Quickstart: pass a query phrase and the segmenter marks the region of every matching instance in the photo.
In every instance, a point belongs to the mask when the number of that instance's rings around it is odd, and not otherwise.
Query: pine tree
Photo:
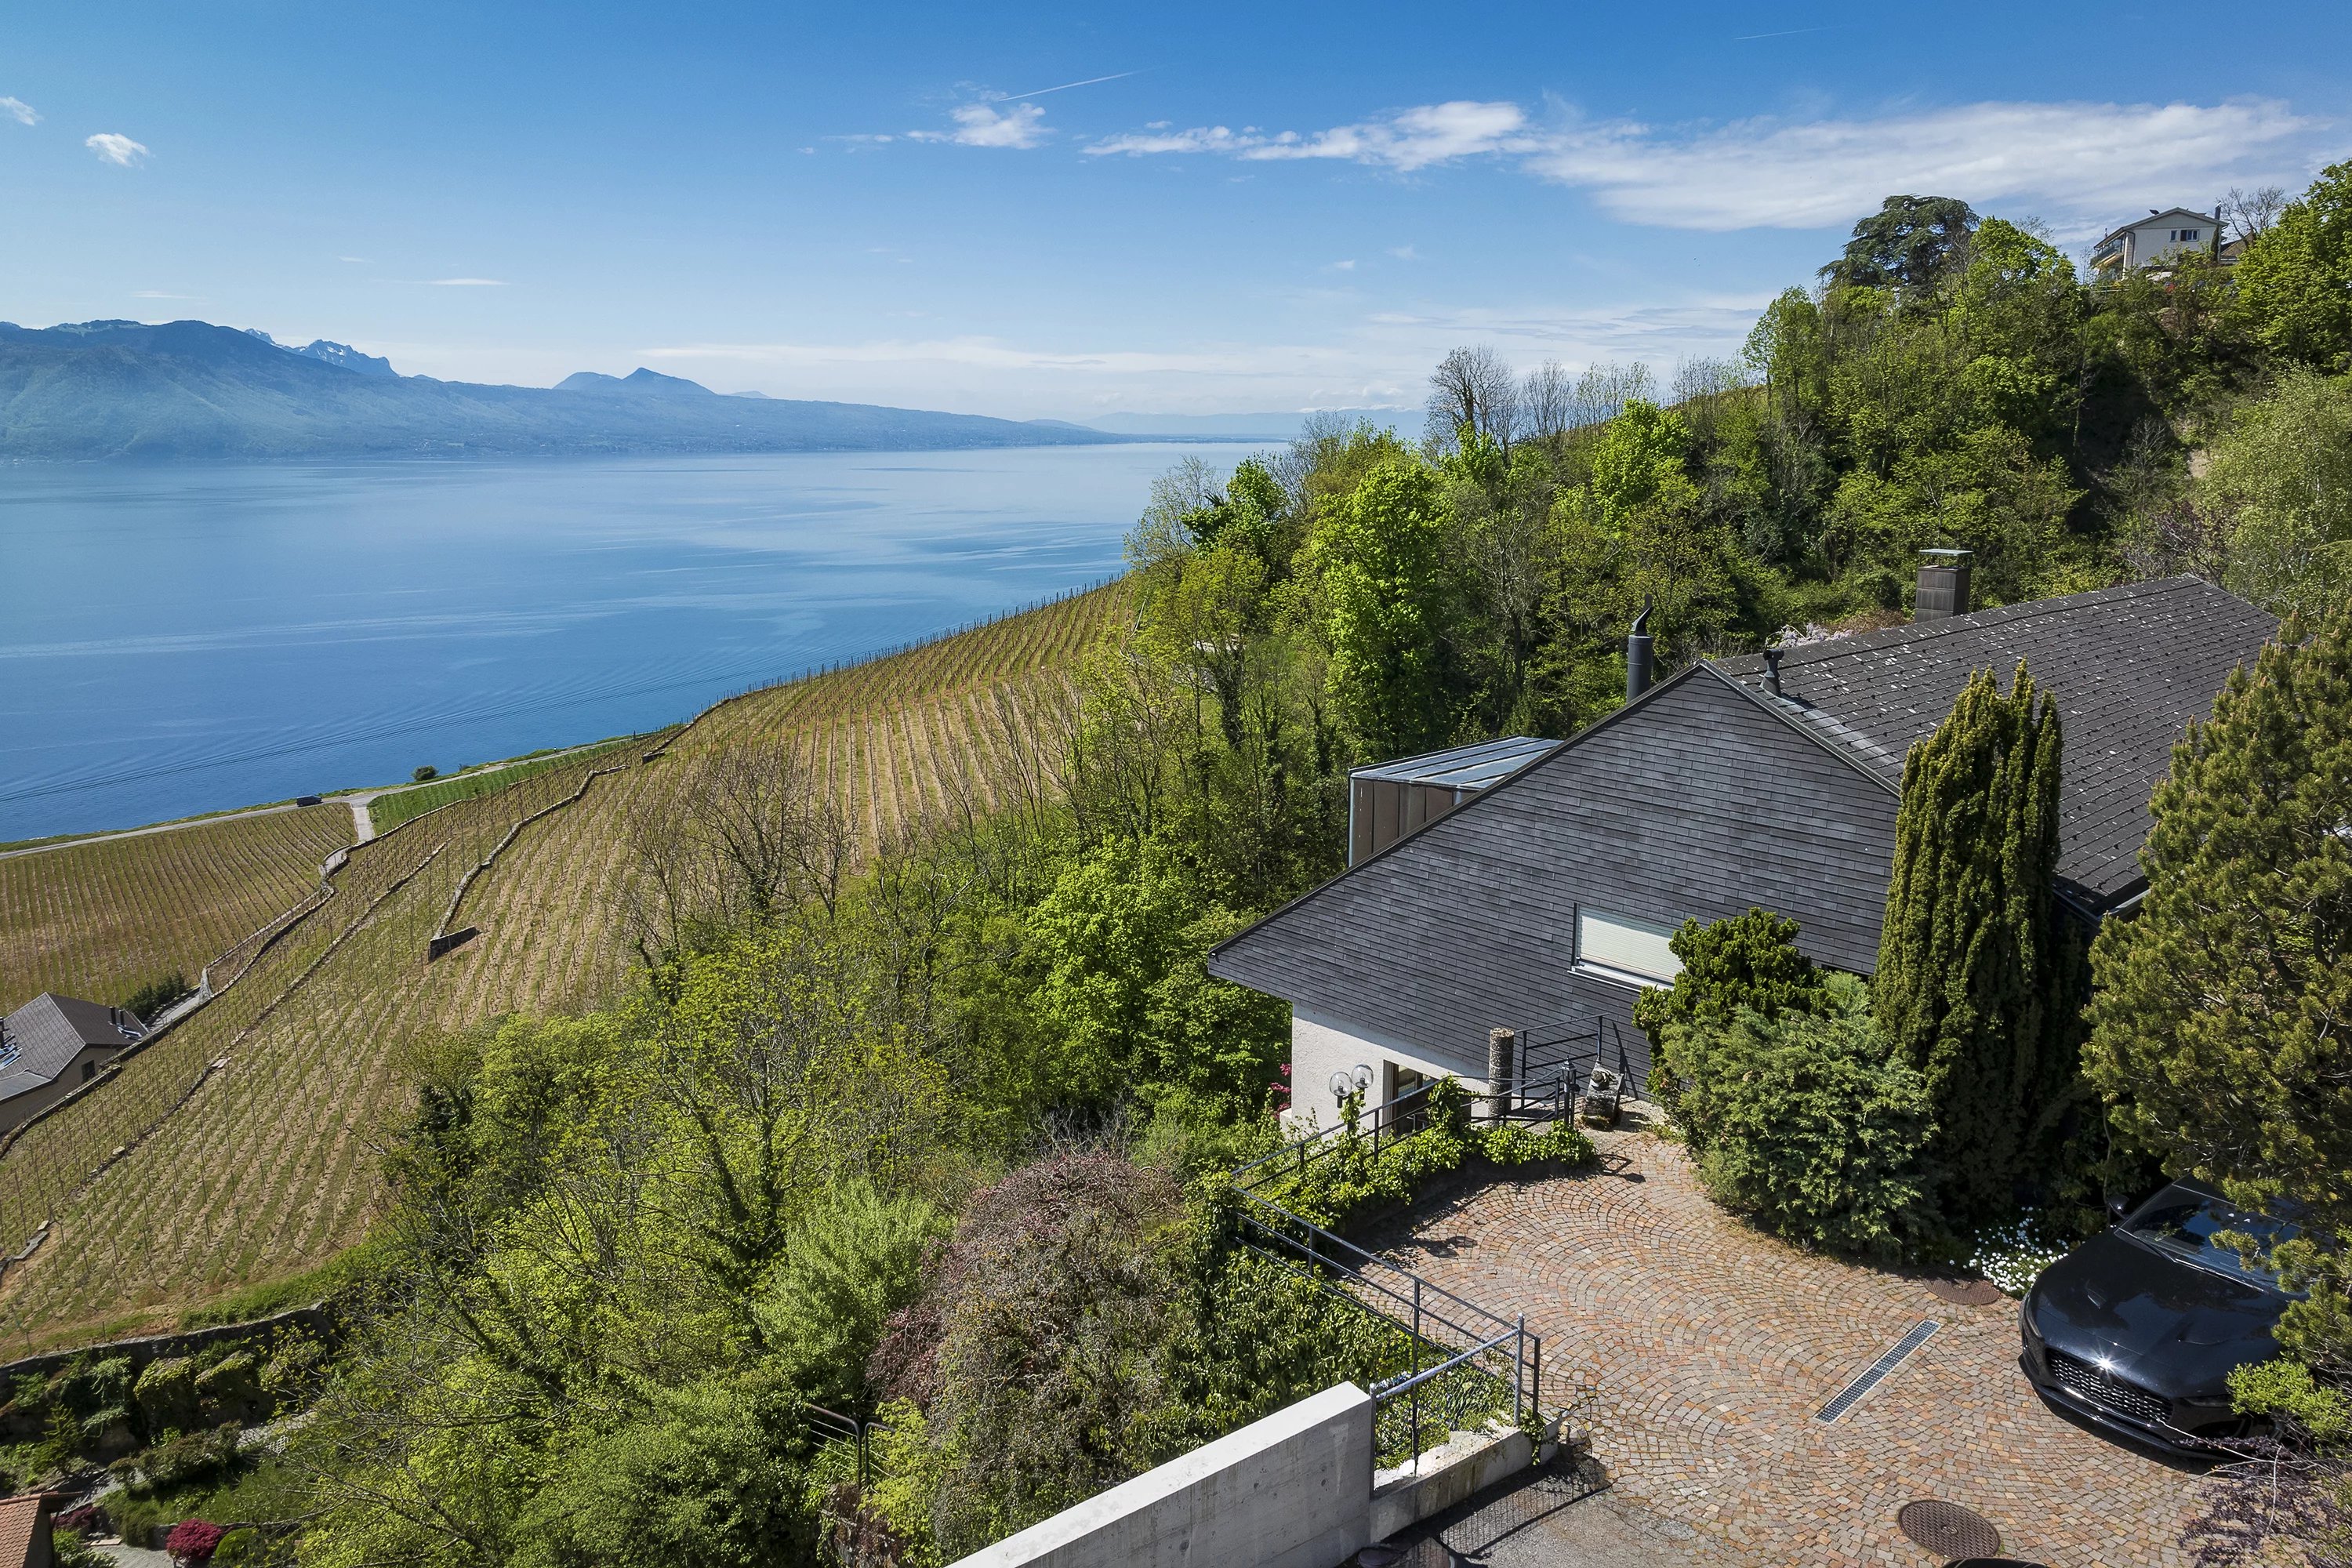
[[[1989,670],[1973,676],[1945,722],[1906,756],[1894,863],[1873,990],[1875,1017],[1895,1050],[1927,1079],[1938,1127],[1930,1152],[1947,1219],[1964,1225],[1995,1217],[2006,1209],[2049,1095],[2074,1073],[2065,1050],[2073,1012],[2057,988],[2076,967],[2063,960],[2054,910],[2062,736],[2057,711],[2021,664],[2005,697]]]
[[[2137,919],[2107,921],[2091,955],[2097,986],[2084,1065],[2123,1131],[2177,1168],[2220,1182],[2242,1203],[2295,1205],[2311,1234],[2352,1235],[2352,605],[2337,605],[2324,619],[2292,619],[2252,666],[2234,672],[2207,722],[2190,727],[2150,805],[2155,824],[2140,858],[2150,885]],[[2279,1337],[2292,1352],[2341,1366],[2352,1365],[2352,1247],[2315,1250],[2299,1260],[2317,1277],[2310,1299],[2292,1310]]]

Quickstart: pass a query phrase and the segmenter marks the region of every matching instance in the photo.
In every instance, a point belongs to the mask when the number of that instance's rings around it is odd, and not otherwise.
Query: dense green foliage
[[[2287,205],[2273,227],[2250,247],[2237,271],[2244,311],[2258,342],[2278,357],[2335,374],[2352,372],[2352,162],[2327,167],[2301,199]]]
[[[2343,1251],[2315,1243],[2352,1233],[2352,1197],[2343,1180],[2352,1169],[2352,610],[2340,604],[2325,619],[2291,624],[2252,669],[2236,672],[2208,721],[2190,729],[2150,807],[2156,823],[2143,855],[2150,887],[2137,919],[2108,922],[2092,951],[2096,986],[2084,1064],[2123,1131],[2175,1165],[2219,1182],[2240,1201],[2253,1206],[2294,1205],[2311,1235],[2277,1259],[2313,1288],[2289,1312],[2280,1337],[2301,1354],[2340,1375],[2352,1370],[2352,1317]]]
[[[1795,922],[1762,910],[1711,924],[1686,922],[1671,941],[1682,966],[1672,987],[1645,994],[1635,1014],[1654,1045],[1649,1095],[1668,1110],[1696,1161],[1701,1180],[1715,1198],[1774,1233],[1809,1246],[1863,1256],[1898,1258],[1937,1226],[1922,1159],[1934,1123],[1925,1079],[1885,1039],[1872,1021],[1868,988],[1851,975],[1821,972],[1797,949]]]
[[[2005,697],[1987,671],[1973,677],[1942,725],[1906,756],[1894,860],[1873,987],[1876,1022],[1898,1055],[1925,1079],[1937,1131],[1933,1146],[1942,1209],[1962,1226],[1991,1219],[2013,1205],[2012,1187],[2055,1120],[2044,1116],[2075,1078],[2071,1020],[2079,1004],[2053,890],[2059,837],[2061,735],[2057,711],[2021,665]]]
[[[1690,1076],[1692,1089],[1681,1098],[1681,1114],[1703,1183],[1718,1201],[1793,1240],[1843,1253],[1896,1260],[1935,1223],[1921,1164],[1934,1109],[1926,1080],[1874,1027],[1866,988],[1851,975],[1832,974],[1813,1008],[1790,1008],[1773,1017],[1743,1007],[1721,1026],[1700,1026],[1678,1037],[1675,1067]]]

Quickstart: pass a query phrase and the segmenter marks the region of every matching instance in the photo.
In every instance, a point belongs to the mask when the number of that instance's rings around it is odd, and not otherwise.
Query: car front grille
[[[2171,1412],[2168,1401],[2148,1390],[2116,1377],[2090,1363],[2053,1349],[2046,1352],[2051,1373],[2067,1389],[2106,1408],[2144,1422],[2169,1424]]]

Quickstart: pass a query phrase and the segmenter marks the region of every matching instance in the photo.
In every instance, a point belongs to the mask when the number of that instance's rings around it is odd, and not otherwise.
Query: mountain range
[[[187,320],[157,325],[103,320],[35,330],[0,322],[0,458],[229,458],[563,455],[916,449],[1084,444],[1119,441],[1123,437],[1056,421],[1019,421],[856,404],[727,395],[643,367],[624,377],[581,372],[551,389],[485,384],[398,375],[387,361],[323,339],[297,349],[257,332]]]

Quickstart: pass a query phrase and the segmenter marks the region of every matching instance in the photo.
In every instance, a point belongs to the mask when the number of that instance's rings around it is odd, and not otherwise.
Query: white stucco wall
[[[1373,1403],[1353,1384],[1340,1384],[1174,1459],[959,1562],[953,1568],[1337,1568],[1370,1542],[1373,1468]]]
[[[1375,1105],[1389,1098],[1393,1089],[1395,1069],[1402,1068],[1433,1079],[1453,1074],[1475,1092],[1485,1091],[1484,1071],[1475,1077],[1376,1030],[1293,1007],[1292,1107],[1286,1119],[1296,1126],[1311,1116],[1323,1127],[1335,1124],[1338,1109],[1327,1085],[1333,1071],[1352,1070],[1358,1064],[1371,1066],[1376,1077],[1366,1101]]]

